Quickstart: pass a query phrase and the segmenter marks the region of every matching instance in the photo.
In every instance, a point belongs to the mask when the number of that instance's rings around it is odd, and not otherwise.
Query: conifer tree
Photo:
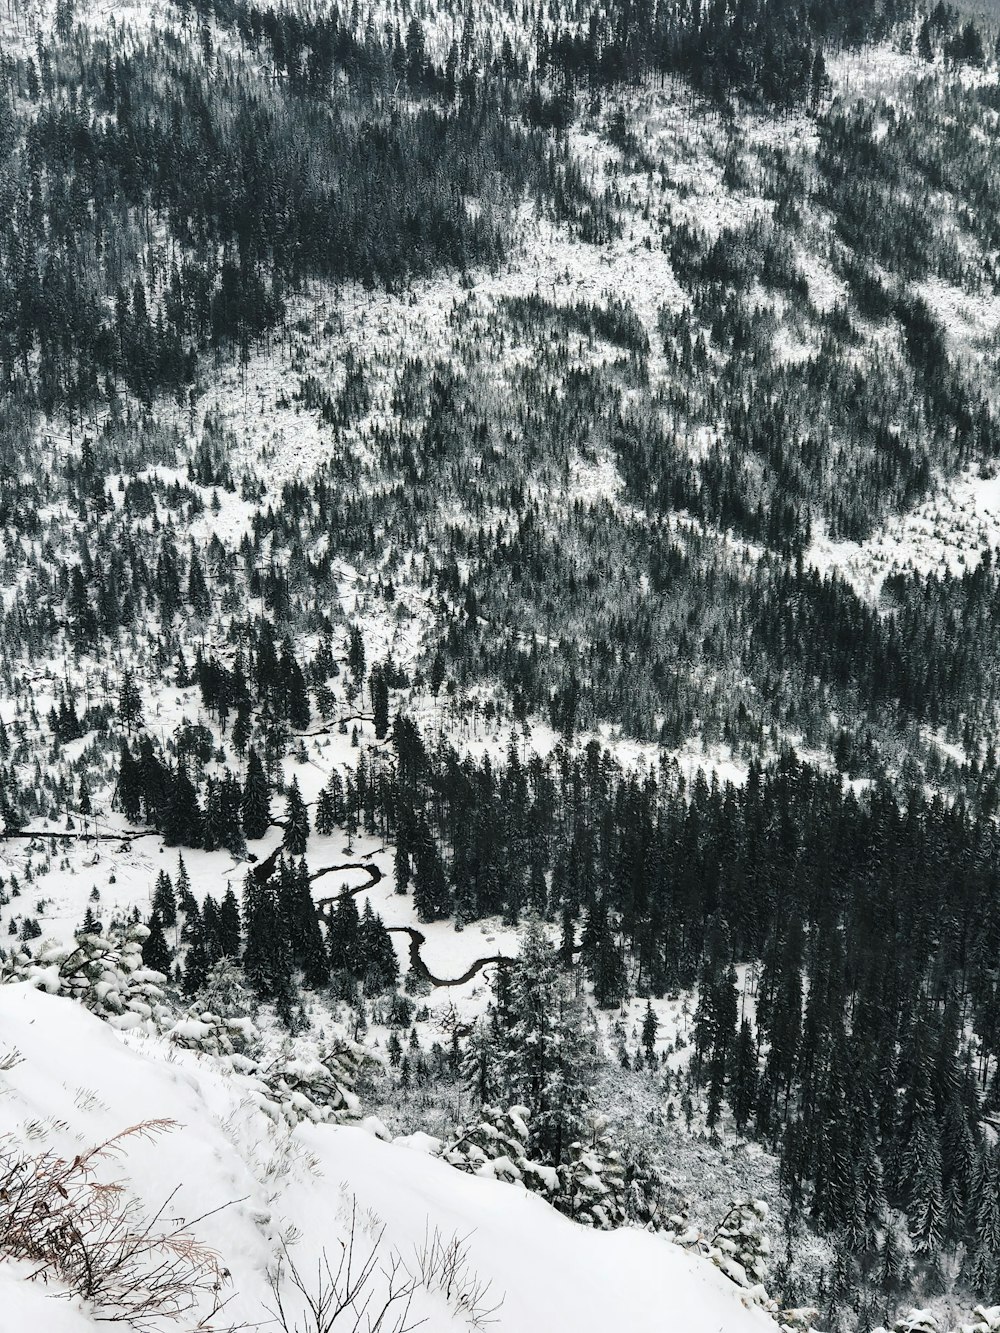
[[[428,922],[447,918],[451,914],[452,902],[440,853],[425,816],[420,813],[415,834],[413,881],[413,900],[418,919]]]
[[[142,959],[145,966],[166,976],[170,975],[172,960],[159,915],[154,911],[148,923],[149,934],[142,944]]]
[[[315,831],[322,836],[328,836],[332,834],[335,828],[334,809],[332,797],[328,785],[322,788],[317,799],[314,821]]]
[[[313,989],[323,988],[329,983],[330,963],[312,895],[308,866],[303,857],[296,866],[290,867],[290,900],[286,908],[290,942],[296,963],[302,969],[305,984]]]
[[[142,727],[142,705],[141,696],[135,681],[134,672],[129,668],[125,668],[119,686],[118,712],[121,723],[129,733],[135,729]]]
[[[209,960],[202,932],[199,930],[188,947],[185,958],[182,982],[184,994],[190,996],[198,992],[205,984],[208,972]]]
[[[647,1004],[643,1019],[641,1035],[641,1042],[648,1062],[652,1064],[655,1058],[655,1045],[659,1022],[649,999]]]
[[[358,944],[360,975],[367,993],[374,994],[394,988],[398,978],[398,960],[390,935],[386,930],[381,917],[374,912],[370,900],[366,900],[360,922]]]
[[[373,668],[369,676],[369,689],[373,714],[375,735],[377,740],[382,740],[388,735],[389,727],[389,691],[383,670],[379,668]]]
[[[114,804],[130,823],[139,823],[142,803],[142,788],[140,768],[133,756],[126,741],[122,741],[119,756],[119,772]]]
[[[757,1061],[756,1048],[749,1021],[745,1016],[741,1022],[732,1073],[730,1092],[730,1101],[737,1132],[743,1134],[752,1116],[757,1097]]]
[[[239,908],[236,897],[232,889],[227,887],[219,911],[218,943],[219,953],[222,957],[238,958],[241,946],[241,929]]]
[[[307,689],[304,675],[295,657],[290,640],[286,638],[283,643],[279,667],[285,698],[285,713],[292,728],[297,731],[303,731],[308,727],[311,715]]]
[[[594,988],[594,998],[600,1008],[610,1008],[619,1005],[627,992],[627,973],[623,956],[612,931],[603,897],[592,906],[581,939],[581,957]]]
[[[904,1155],[904,1179],[907,1190],[907,1214],[910,1225],[910,1234],[916,1250],[930,1258],[936,1257],[939,1252],[944,1230],[944,1214],[941,1178],[941,1162],[938,1131],[932,1108],[919,1109],[916,1117],[911,1138]]]
[[[503,1096],[502,1053],[497,1031],[495,1011],[491,1010],[474,1024],[467,1041],[460,1068],[462,1080],[477,1107],[492,1105]]]
[[[498,1029],[504,1095],[508,1103],[526,1105],[530,1114],[530,1150],[549,1163],[564,1161],[578,1128],[586,1097],[588,1057],[580,1004],[568,995],[555,952],[538,921],[532,918],[524,929],[519,956],[509,969],[509,1022]]]
[[[165,927],[172,927],[176,924],[177,916],[177,905],[171,878],[165,870],[161,870],[158,875],[155,886],[152,901],[153,912]]]
[[[247,774],[242,797],[242,813],[243,831],[248,839],[256,840],[263,837],[270,825],[271,819],[267,779],[263,767],[255,749],[251,747],[249,753]]]
[[[363,962],[360,952],[360,919],[354,895],[345,888],[340,894],[330,920],[328,945],[331,970],[347,973],[356,978],[362,972]]]
[[[187,773],[185,764],[181,761],[175,773],[163,828],[164,841],[169,846],[185,846],[196,848],[201,845],[202,825],[202,814],[194,786]]]
[[[309,822],[307,810],[299,789],[297,779],[293,778],[288,790],[285,811],[285,825],[282,842],[284,849],[293,856],[301,856],[305,853],[309,834]]]

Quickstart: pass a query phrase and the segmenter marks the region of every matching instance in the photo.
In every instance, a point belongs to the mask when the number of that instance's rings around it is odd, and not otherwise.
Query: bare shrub
[[[481,1279],[469,1265],[468,1237],[459,1237],[456,1233],[447,1241],[437,1227],[432,1234],[427,1227],[421,1248],[414,1252],[421,1285],[430,1290],[439,1290],[454,1310],[462,1316],[471,1328],[480,1329],[497,1321],[494,1317],[503,1304],[503,1296],[497,1303],[489,1304],[492,1283]]]
[[[355,1333],[408,1333],[426,1321],[410,1322],[410,1312],[413,1296],[418,1284],[394,1251],[385,1265],[380,1264],[379,1253],[385,1228],[381,1227],[361,1253],[356,1247],[357,1223],[357,1201],[352,1199],[350,1228],[347,1240],[340,1242],[340,1254],[335,1269],[325,1248],[317,1264],[313,1283],[302,1275],[284,1244],[280,1261],[267,1277],[275,1306],[269,1310],[283,1333]],[[296,1303],[302,1307],[297,1316],[286,1309],[283,1291],[287,1280],[296,1294]],[[377,1298],[373,1287],[378,1274],[385,1279],[385,1294]]]
[[[30,1279],[56,1278],[91,1304],[96,1320],[123,1324],[136,1333],[154,1333],[166,1324],[196,1313],[207,1297],[212,1309],[193,1326],[204,1330],[225,1304],[220,1295],[227,1274],[215,1252],[197,1240],[190,1229],[211,1213],[187,1223],[172,1224],[165,1216],[172,1195],[151,1215],[118,1183],[98,1180],[100,1164],[124,1154],[133,1139],[152,1138],[174,1127],[172,1120],[153,1120],[133,1126],[68,1161],[51,1151],[30,1156],[9,1135],[0,1137],[0,1253],[33,1264]]]

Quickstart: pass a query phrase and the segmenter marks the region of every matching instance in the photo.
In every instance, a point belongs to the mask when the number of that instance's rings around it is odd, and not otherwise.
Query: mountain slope
[[[0,988],[0,1054],[20,1053],[21,1060],[0,1073],[5,1122],[15,1140],[36,1152],[52,1147],[68,1157],[137,1123],[167,1117],[177,1122],[173,1132],[152,1142],[135,1139],[116,1172],[151,1212],[179,1186],[168,1212],[190,1217],[229,1204],[194,1230],[217,1250],[232,1276],[233,1297],[224,1321],[257,1321],[270,1300],[265,1272],[279,1257],[281,1241],[301,1232],[288,1251],[308,1281],[323,1245],[332,1257],[348,1234],[352,1200],[356,1201],[360,1251],[384,1225],[379,1268],[395,1250],[410,1267],[428,1232],[468,1238],[468,1264],[482,1283],[493,1283],[484,1307],[503,1301],[490,1324],[501,1333],[533,1333],[556,1329],[576,1333],[760,1333],[775,1326],[762,1311],[741,1305],[739,1291],[706,1262],[651,1233],[627,1230],[609,1233],[580,1228],[519,1188],[462,1174],[412,1147],[384,1143],[361,1128],[302,1125],[286,1135],[243,1103],[238,1079],[209,1059],[178,1052],[156,1039],[119,1036],[79,1006],[18,984]],[[44,1286],[24,1287],[22,1270],[0,1263],[0,1331],[19,1333],[31,1323],[67,1333],[94,1327],[86,1317],[75,1318]],[[475,1327],[439,1292],[417,1291],[412,1312],[428,1331]]]

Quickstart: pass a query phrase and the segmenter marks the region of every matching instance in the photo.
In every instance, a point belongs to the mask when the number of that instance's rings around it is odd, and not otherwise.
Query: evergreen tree
[[[218,948],[221,957],[239,958],[241,944],[241,930],[239,906],[233,890],[228,886],[219,909]]]
[[[163,926],[172,927],[176,924],[177,916],[177,904],[171,879],[167,871],[161,870],[158,875],[155,886],[152,901],[153,912]]]
[[[205,984],[208,975],[209,961],[202,933],[199,931],[188,947],[185,958],[182,985],[185,996],[191,996],[197,993]]]
[[[354,896],[345,888],[340,894],[331,917],[328,942],[330,966],[332,970],[347,973],[356,978],[362,973],[364,963],[360,949],[360,919]]]
[[[142,959],[145,966],[166,976],[170,976],[172,961],[171,954],[164,935],[163,927],[159,915],[154,911],[148,923],[149,934],[142,944]]]
[[[334,805],[328,786],[324,786],[318,796],[314,820],[315,831],[322,836],[328,836],[332,834],[335,828]]]
[[[123,673],[119,687],[118,713],[121,722],[128,732],[143,726],[141,696],[135,681],[134,673],[130,668],[126,668]]]
[[[749,1021],[743,1017],[737,1042],[730,1091],[730,1099],[734,1120],[738,1133],[743,1134],[752,1116],[757,1097],[757,1061],[756,1048]]]
[[[249,839],[255,840],[263,837],[266,833],[271,821],[268,786],[263,767],[255,749],[251,747],[249,753],[247,774],[242,797],[242,819],[245,836]]]
[[[202,829],[202,814],[194,786],[187,773],[185,764],[180,762],[174,776],[163,828],[164,841],[169,846],[185,846],[196,848],[201,845]]]
[[[292,728],[297,731],[304,731],[309,725],[311,713],[304,674],[295,657],[290,640],[286,638],[283,644],[279,667],[285,695],[285,713]]]
[[[944,1232],[944,1214],[941,1178],[941,1160],[937,1126],[932,1110],[925,1107],[916,1116],[912,1136],[905,1152],[904,1175],[908,1195],[907,1208],[911,1236],[915,1250],[929,1258],[938,1256]]]
[[[641,1033],[641,1043],[646,1055],[647,1062],[652,1065],[655,1059],[655,1045],[659,1022],[650,1002],[648,999],[644,1015]]]
[[[366,900],[360,923],[358,941],[358,954],[360,975],[367,993],[374,994],[395,988],[398,977],[398,960],[390,935],[386,930],[381,917],[374,912],[370,901]]]
[[[142,784],[140,767],[132,755],[127,742],[122,740],[119,757],[119,773],[115,796],[115,805],[130,823],[138,823],[141,815],[142,797]]]
[[[373,713],[375,735],[377,740],[382,740],[388,735],[389,727],[389,691],[383,670],[374,667],[369,676],[369,689]]]
[[[285,908],[291,947],[296,963],[302,970],[305,984],[312,989],[324,988],[329,982],[330,964],[311,890],[311,882],[306,861],[302,857],[297,866],[289,866],[289,900]]]
[[[307,810],[297,783],[297,778],[293,778],[288,790],[285,811],[285,824],[282,842],[284,849],[293,856],[301,856],[305,853],[309,832],[309,822]]]
[[[421,813],[418,818],[415,834],[413,880],[413,899],[418,918],[425,923],[447,918],[451,914],[452,902],[440,853],[425,816]]]
[[[565,1161],[579,1125],[586,1098],[588,1055],[580,1004],[568,995],[554,948],[549,942],[539,921],[532,919],[525,928],[518,957],[509,969],[509,1022],[497,1030],[501,1054],[501,1084],[506,1102],[527,1106],[530,1116],[530,1150],[549,1163]]]
[[[594,988],[594,998],[600,1008],[610,1008],[619,1005],[627,994],[627,972],[623,956],[612,931],[605,903],[602,898],[591,908],[581,941],[581,957]]]
[[[476,1106],[481,1108],[493,1104],[503,1096],[503,1054],[498,1036],[495,1011],[491,1009],[485,1017],[481,1018],[474,1024],[467,1041],[461,1064],[461,1077]]]

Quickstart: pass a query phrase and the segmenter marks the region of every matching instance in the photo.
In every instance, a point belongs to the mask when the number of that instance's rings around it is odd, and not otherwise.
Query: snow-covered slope
[[[465,1175],[418,1150],[419,1144],[385,1143],[362,1128],[304,1125],[283,1133],[244,1097],[238,1078],[212,1059],[170,1048],[158,1039],[116,1033],[79,1006],[21,985],[0,987],[0,1130],[33,1155],[50,1147],[69,1158],[134,1124],[168,1117],[176,1126],[161,1137],[129,1139],[127,1156],[107,1163],[101,1177],[123,1179],[145,1209],[153,1213],[176,1190],[165,1215],[192,1219],[222,1207],[192,1229],[219,1254],[232,1279],[232,1298],[217,1328],[265,1322],[273,1299],[266,1280],[284,1244],[308,1283],[324,1248],[334,1268],[355,1214],[357,1254],[367,1254],[380,1235],[374,1306],[394,1255],[414,1273],[427,1235],[467,1238],[469,1279],[490,1290],[479,1302],[483,1310],[497,1304],[490,1327],[515,1333],[675,1333],[746,1333],[775,1327],[763,1310],[742,1306],[739,1292],[707,1262],[648,1232],[593,1232],[570,1222],[537,1198],[508,1185]],[[41,1285],[25,1283],[25,1268],[0,1261],[0,1333],[21,1333],[30,1328],[76,1333],[96,1327],[89,1313]],[[478,1326],[443,1290],[416,1289],[408,1324],[442,1332]],[[296,1311],[294,1295],[286,1294],[288,1312]]]

